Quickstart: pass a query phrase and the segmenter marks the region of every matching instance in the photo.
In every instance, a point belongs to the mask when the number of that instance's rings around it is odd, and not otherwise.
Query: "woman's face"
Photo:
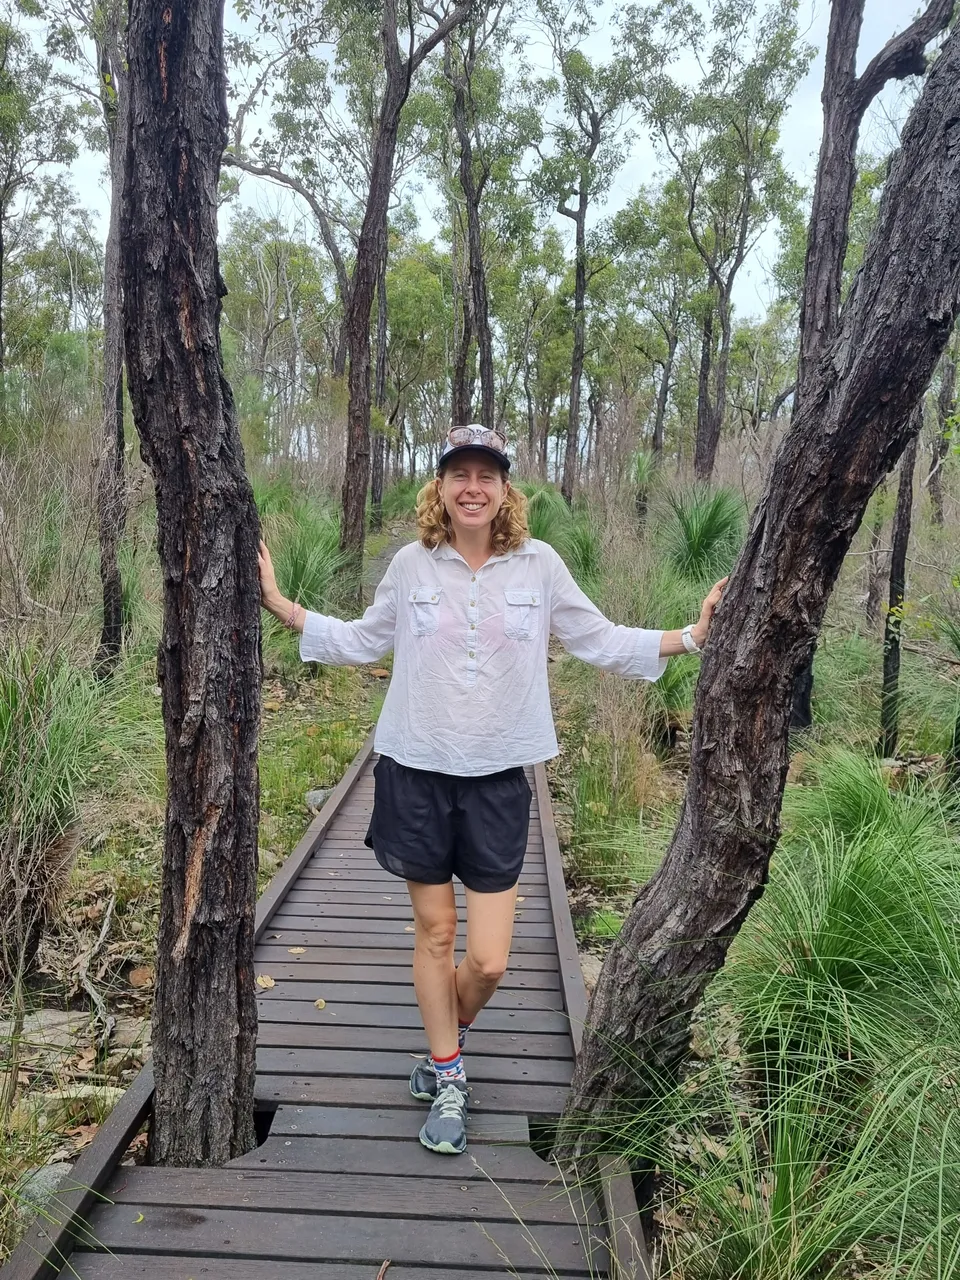
[[[451,521],[454,533],[471,531],[490,526],[500,509],[510,486],[497,463],[482,453],[461,453],[445,467],[439,478],[440,495]]]

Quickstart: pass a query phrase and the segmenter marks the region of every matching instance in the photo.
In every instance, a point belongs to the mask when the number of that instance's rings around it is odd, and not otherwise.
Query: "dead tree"
[[[877,225],[834,338],[809,372],[805,394],[782,445],[712,630],[698,685],[692,736],[690,777],[678,825],[660,868],[641,889],[619,936],[609,950],[590,1006],[586,1031],[556,1152],[562,1160],[592,1155],[611,1119],[634,1114],[682,1060],[689,1040],[691,1014],[764,886],[777,839],[788,760],[788,728],[794,679],[813,649],[833,586],[871,494],[909,443],[912,416],[960,314],[960,156],[956,123],[960,116],[960,27],[948,37],[906,125],[879,210]]]
[[[156,1088],[150,1151],[154,1163],[183,1165],[218,1165],[254,1146],[253,1107],[256,1020],[253,958],[258,816],[257,748],[261,671],[256,509],[246,474],[231,389],[224,376],[219,331],[223,287],[217,256],[217,185],[228,120],[223,49],[223,0],[131,0],[129,27],[129,107],[121,245],[126,359],[135,423],[156,485],[158,548],[164,579],[164,616],[158,663],[166,741],[167,799],[153,1026],[153,1060]]]

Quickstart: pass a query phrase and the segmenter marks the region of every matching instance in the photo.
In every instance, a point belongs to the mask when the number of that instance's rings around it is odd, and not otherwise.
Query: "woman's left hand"
[[[716,583],[703,602],[700,617],[693,629],[694,639],[701,648],[705,646],[707,639],[710,625],[717,607],[720,602],[725,587],[730,577],[725,577]]]

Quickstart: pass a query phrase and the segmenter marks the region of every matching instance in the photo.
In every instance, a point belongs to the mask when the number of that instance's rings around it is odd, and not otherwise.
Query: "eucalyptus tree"
[[[154,1163],[187,1166],[221,1165],[255,1146],[254,1117],[256,1010],[253,963],[257,868],[258,783],[257,753],[262,673],[257,555],[259,527],[252,491],[247,480],[231,388],[224,375],[219,330],[222,288],[217,251],[217,198],[220,161],[227,129],[226,72],[223,50],[223,0],[130,0],[127,153],[120,235],[127,375],[135,422],[155,485],[164,606],[158,665],[166,743],[167,794],[152,1040],[155,1090],[149,1152]]]
[[[936,404],[936,426],[930,467],[924,482],[929,492],[931,503],[931,517],[934,524],[942,528],[945,522],[943,478],[944,466],[949,455],[951,442],[954,437],[957,418],[957,366],[960,359],[960,334],[955,334],[941,361],[939,387]]]
[[[107,153],[110,188],[110,210],[105,248],[102,303],[103,335],[102,435],[98,485],[98,526],[103,607],[102,626],[96,665],[101,674],[108,674],[118,661],[123,639],[122,586],[118,554],[126,522],[123,357],[119,256],[119,221],[125,159],[126,63],[125,45],[127,12],[126,0],[52,0],[42,7],[48,24],[47,48],[64,62],[68,71],[59,78],[83,98],[95,102],[102,129],[102,140],[88,130],[88,141]]]
[[[612,1117],[634,1113],[676,1068],[688,1045],[691,1014],[764,886],[776,841],[788,759],[789,722],[795,676],[807,662],[847,550],[876,487],[901,456],[914,430],[911,419],[960,315],[960,151],[955,144],[955,122],[960,116],[960,27],[950,29],[902,134],[868,249],[833,338],[812,370],[813,383],[794,413],[712,628],[698,683],[691,744],[691,774],[676,831],[661,866],[642,889],[607,956],[592,999],[558,1151],[561,1158],[589,1153]]]
[[[630,6],[623,25],[623,42],[646,72],[638,81],[644,113],[686,197],[688,233],[709,277],[710,296],[702,314],[701,362],[694,464],[698,479],[711,478],[726,409],[727,377],[733,329],[733,293],[736,280],[760,234],[775,219],[786,215],[800,196],[782,161],[778,129],[797,85],[809,65],[814,51],[799,39],[796,0],[778,0],[761,10],[757,0],[707,0],[706,6],[665,0],[652,6]],[[693,87],[670,73],[671,63],[686,50],[694,55],[703,73]]]
[[[559,118],[546,122],[544,147],[540,147],[540,168],[534,175],[534,190],[574,224],[575,274],[573,301],[573,337],[561,490],[568,504],[573,501],[581,425],[581,385],[586,339],[586,300],[590,269],[586,220],[591,207],[606,193],[625,159],[628,140],[627,127],[636,90],[633,62],[628,55],[614,57],[607,62],[591,61],[581,48],[597,27],[586,0],[561,5],[554,0],[538,0],[539,20],[550,44],[554,73],[540,84],[545,111],[555,99],[561,111]]]

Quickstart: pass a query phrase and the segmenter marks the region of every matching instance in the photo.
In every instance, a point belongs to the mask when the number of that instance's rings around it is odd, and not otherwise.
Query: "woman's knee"
[[[470,965],[479,980],[486,985],[497,985],[503,977],[506,970],[508,957],[497,953],[484,952],[468,954]]]
[[[453,952],[456,938],[457,922],[456,910],[433,915],[428,919],[416,917],[416,941],[418,946],[422,946],[434,958],[442,958]]]

